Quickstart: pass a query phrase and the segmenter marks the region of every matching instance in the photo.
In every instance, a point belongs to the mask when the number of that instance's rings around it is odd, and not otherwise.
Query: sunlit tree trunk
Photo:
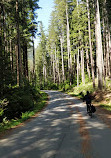
[[[91,30],[90,21],[90,17],[89,4],[89,0],[87,0],[87,4],[88,18],[88,26],[89,36],[89,40],[90,52],[91,66],[91,71],[93,83],[93,87],[95,87],[95,82],[94,69],[94,64],[93,60],[92,49],[91,36]]]
[[[53,78],[55,84],[55,64],[54,53],[53,55]]]
[[[62,64],[62,80],[64,84],[65,79],[64,68],[64,64],[63,51],[63,37],[61,35],[60,39],[61,45],[61,52]]]
[[[59,61],[59,55],[57,53],[57,71],[58,79],[58,83],[62,82],[61,81],[60,74]]]
[[[86,59],[87,71],[89,79],[90,79],[90,74],[89,63],[89,59],[88,48],[86,51]]]
[[[71,82],[72,78],[71,80],[72,74],[72,61],[71,50],[70,39],[69,26],[69,20],[68,13],[67,2],[66,4],[66,14],[67,26],[66,24],[67,30],[67,45],[68,59],[68,67],[70,82],[70,86],[71,84]]]
[[[80,60],[79,54],[80,50],[78,47],[77,60],[77,88],[79,85],[79,79],[80,67],[79,58]],[[77,7],[78,17],[79,19],[79,15],[78,4],[78,0],[76,0],[77,4]],[[80,29],[79,31],[79,36],[80,34]],[[77,46],[79,47],[79,45]]]
[[[95,0],[95,9],[96,15],[95,28],[96,42],[96,52],[97,66],[98,80],[98,88],[101,89],[102,89],[103,85],[103,55],[102,44],[101,29],[100,20],[99,5],[98,0]]]
[[[82,82],[83,83],[85,84],[85,80],[84,67],[84,51],[82,47],[81,54],[81,70]]]

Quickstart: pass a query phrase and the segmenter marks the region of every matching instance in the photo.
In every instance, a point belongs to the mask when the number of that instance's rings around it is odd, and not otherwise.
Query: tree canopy
[[[37,49],[37,55],[39,50],[39,54],[44,54],[44,59],[49,58],[48,62],[49,63],[45,62],[46,71],[44,77],[44,72],[42,72],[43,77],[40,83],[43,88],[44,82],[47,86],[49,82],[56,85],[63,85],[66,83],[70,85],[77,86],[82,83],[84,84],[88,81],[93,81],[93,87],[95,87],[95,81],[97,80],[99,90],[105,87],[106,82],[105,81],[107,77],[110,78],[111,72],[111,43],[110,34],[111,30],[110,28],[111,22],[110,15],[111,13],[110,8],[111,4],[109,0],[80,0],[82,1],[77,0],[73,0],[68,1],[64,0],[58,1],[60,0],[54,0],[54,9],[51,15],[50,23],[49,28],[48,35],[46,35],[46,46],[44,50],[42,48],[43,46],[41,41]],[[39,67],[41,63],[37,64],[37,67]],[[44,69],[44,64],[40,66]],[[43,37],[41,36],[41,37],[43,41]],[[40,49],[42,49],[41,53]]]

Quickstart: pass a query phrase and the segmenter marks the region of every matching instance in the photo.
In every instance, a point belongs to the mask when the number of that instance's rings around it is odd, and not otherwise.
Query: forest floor
[[[104,91],[97,91],[92,94],[93,98],[94,98],[92,102],[94,105],[100,109],[101,109],[101,113],[103,111],[106,113],[111,115],[111,91],[110,90],[106,90]]]
[[[94,101],[94,102],[102,107],[103,106],[110,111],[111,111],[111,90],[106,90],[102,91],[97,91],[93,93]]]
[[[107,90],[103,91],[97,91],[93,93],[94,99],[92,103],[96,106],[98,116],[103,120],[103,122],[107,124],[110,129],[111,127],[111,92],[110,90]]]

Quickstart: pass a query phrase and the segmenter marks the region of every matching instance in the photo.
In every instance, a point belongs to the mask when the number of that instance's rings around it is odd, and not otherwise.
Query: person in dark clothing
[[[84,98],[84,99],[86,102],[87,110],[87,114],[89,112],[91,104],[91,96],[88,90],[87,93]]]

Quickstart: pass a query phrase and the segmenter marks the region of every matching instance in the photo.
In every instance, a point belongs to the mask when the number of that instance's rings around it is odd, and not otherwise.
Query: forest
[[[111,0],[54,0],[54,8],[51,14],[49,27],[48,29],[48,33],[45,32],[42,22],[38,22],[36,11],[42,7],[38,5],[38,0],[1,0],[0,3],[0,119],[1,125],[6,124],[9,120],[21,118],[24,115],[29,111],[33,110],[37,111],[37,104],[43,102],[42,107],[46,99],[45,93],[44,93],[39,90],[48,89],[53,89],[65,91],[70,91],[74,94],[74,87],[79,89],[78,93],[82,92],[85,93],[85,90],[96,91],[111,90],[111,19]],[[34,39],[37,35],[38,34],[40,41],[36,49],[34,45]],[[29,53],[32,57],[30,62],[29,58]],[[39,27],[40,32],[37,31]]]
[[[51,15],[50,25],[49,26],[48,35],[45,36],[44,27],[41,23],[40,28],[41,32],[40,42],[38,47],[36,51],[37,60],[36,61],[37,68],[36,72],[37,78],[37,82],[41,84],[42,87],[46,87],[52,83],[58,85],[62,84],[62,86],[67,85],[79,86],[82,82],[84,84],[90,81],[93,83],[93,87],[97,86],[100,90],[106,87],[106,80],[109,79],[110,81],[111,73],[111,41],[110,37],[111,27],[111,21],[110,17],[111,13],[111,2],[108,0],[67,0],[69,1],[64,0],[58,1],[60,0],[54,0],[54,10]]]

